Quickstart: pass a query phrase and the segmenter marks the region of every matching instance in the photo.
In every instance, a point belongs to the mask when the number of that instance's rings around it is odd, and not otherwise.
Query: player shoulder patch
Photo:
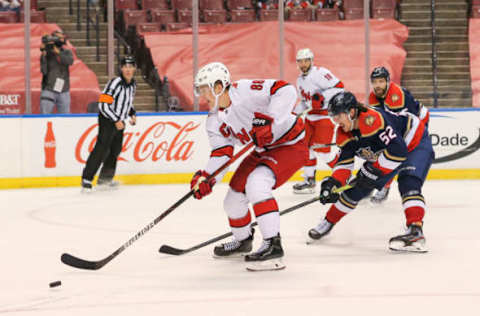
[[[385,99],[385,104],[389,109],[393,110],[397,110],[403,108],[405,105],[405,96],[403,91],[402,88],[394,83],[391,83]]]
[[[270,94],[273,95],[281,88],[288,85],[288,82],[281,80],[277,80],[279,81],[275,81],[270,90]]]
[[[351,141],[354,140],[354,136],[350,132],[346,133],[340,128],[337,129],[336,142],[337,146],[341,148]]]
[[[381,114],[373,109],[369,109],[368,111],[360,114],[359,119],[359,128],[362,136],[367,137],[373,135],[379,131],[379,130],[384,128],[384,120]]]

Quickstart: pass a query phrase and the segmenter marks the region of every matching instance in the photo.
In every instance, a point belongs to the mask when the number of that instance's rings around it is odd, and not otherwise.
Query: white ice
[[[315,245],[306,245],[306,232],[322,219],[328,207],[316,203],[281,217],[281,231],[287,268],[283,271],[267,272],[247,272],[242,261],[216,260],[212,258],[212,245],[186,255],[175,257],[157,253],[162,243],[185,249],[228,231],[227,221],[222,209],[223,198],[228,187],[224,184],[217,185],[211,195],[200,201],[189,199],[111,262],[98,271],[79,270],[60,263],[60,256],[64,251],[88,260],[98,260],[107,256],[189,191],[189,185],[122,186],[116,191],[81,195],[78,188],[63,188],[6,190],[0,191],[0,315],[107,315],[111,316],[134,315],[254,315],[423,315],[480,315],[480,181],[428,181],[423,189],[428,205],[424,229],[430,253],[424,254],[397,254],[386,249],[388,239],[404,230],[404,218],[396,186],[391,192],[389,201],[376,208],[365,202],[338,224],[327,239]],[[276,192],[280,208],[284,209],[313,197],[292,194],[290,181]],[[57,280],[63,281],[61,287],[50,289],[48,283]],[[255,246],[260,245],[260,235],[257,229]]]

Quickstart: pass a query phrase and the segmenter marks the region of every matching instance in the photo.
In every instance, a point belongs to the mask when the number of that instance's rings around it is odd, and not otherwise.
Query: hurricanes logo
[[[376,162],[380,153],[381,152],[376,153],[372,151],[370,147],[365,147],[367,148],[361,148],[356,151],[356,154],[361,158],[366,160],[370,162]]]

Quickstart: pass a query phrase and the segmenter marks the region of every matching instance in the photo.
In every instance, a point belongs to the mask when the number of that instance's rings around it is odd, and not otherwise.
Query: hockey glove
[[[253,141],[257,147],[263,147],[273,141],[272,124],[274,120],[273,118],[267,115],[257,112],[254,113],[255,116],[252,122],[252,133],[251,131]]]
[[[327,177],[322,180],[321,184],[320,195],[320,201],[322,204],[333,203],[337,202],[339,198],[339,194],[332,191],[335,189],[341,187],[341,183],[339,181],[332,177]]]
[[[355,179],[353,181],[354,185],[364,189],[374,189],[376,185],[376,181],[382,176],[383,176],[383,172],[380,170],[376,168],[369,162],[365,162],[360,169],[357,174]]]
[[[324,104],[324,99],[323,95],[317,93],[312,96],[312,109],[316,110],[320,110],[323,108]]]
[[[203,170],[198,170],[194,175],[191,181],[191,189],[194,190],[194,198],[197,199],[201,199],[212,192],[212,187],[215,185],[216,181],[214,177],[207,181],[207,179],[210,175],[206,172]]]

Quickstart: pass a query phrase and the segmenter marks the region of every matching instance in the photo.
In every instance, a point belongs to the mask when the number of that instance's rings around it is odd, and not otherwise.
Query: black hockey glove
[[[367,189],[374,189],[375,187],[376,182],[382,175],[383,177],[383,172],[380,170],[376,168],[369,162],[365,162],[360,169],[357,174],[355,179],[353,181],[354,184],[360,188]]]
[[[327,177],[322,180],[321,184],[320,195],[319,199],[321,204],[334,203],[339,199],[339,194],[332,191],[335,189],[341,187],[341,183],[339,181],[332,177]]]

